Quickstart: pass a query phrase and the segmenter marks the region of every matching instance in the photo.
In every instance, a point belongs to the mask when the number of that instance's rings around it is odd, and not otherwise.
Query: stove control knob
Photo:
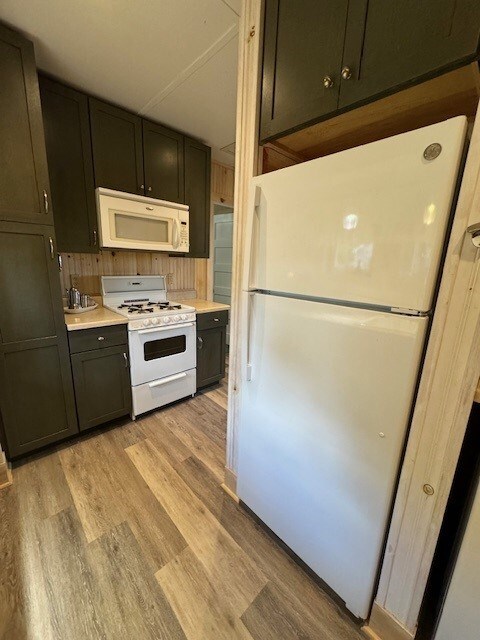
[[[159,324],[158,323],[158,319],[157,318],[153,318],[152,320],[152,324],[155,325]]]
[[[181,320],[185,321],[186,319],[187,321],[188,317],[186,314],[182,314],[181,316]]]
[[[146,319],[143,321],[143,325],[146,326],[148,326],[150,324],[150,320]]]
[[[169,323],[170,321],[170,317],[166,316],[163,320],[164,323]]]
[[[178,315],[177,315],[173,317],[173,321],[175,322],[179,322],[180,319]]]

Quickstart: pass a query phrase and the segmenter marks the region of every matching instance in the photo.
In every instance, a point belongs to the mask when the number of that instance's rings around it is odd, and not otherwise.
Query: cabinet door
[[[47,224],[54,224],[49,201],[49,192],[47,162],[45,149],[40,101],[34,55],[33,45],[14,31],[0,25],[0,155],[2,164],[0,174],[0,219]]]
[[[361,0],[350,4],[347,33],[343,63],[352,69],[352,77],[346,81],[342,79],[339,106],[344,107],[379,95],[388,93],[402,86],[428,78],[465,63],[478,57],[480,26],[480,3],[476,0],[404,0],[400,2],[389,2],[382,0]]]
[[[71,357],[78,416],[80,429],[84,430],[128,414],[131,407],[131,388],[127,356],[128,352],[128,345],[122,345],[75,354]]]
[[[90,97],[89,102],[92,137],[95,183],[96,187],[103,187],[135,194],[144,194],[143,154],[141,118],[133,114]]]
[[[19,456],[77,432],[77,428],[69,354],[62,305],[58,267],[54,244],[53,227],[2,222],[0,226],[0,289],[2,293],[2,304],[0,310],[0,400],[3,425],[9,456]]]
[[[226,326],[212,329],[197,331],[197,389],[218,381],[225,376],[225,355],[226,333]]]
[[[189,257],[209,258],[210,216],[211,172],[211,149],[194,140],[185,137],[185,202],[189,207],[190,246]]]
[[[266,0],[260,139],[264,141],[323,117],[337,109],[340,82],[339,81],[346,26],[348,0]],[[331,78],[333,84],[329,87],[327,78]]]
[[[143,120],[143,133],[145,177],[146,195],[156,198],[179,203],[184,203],[184,136],[163,126]]]
[[[87,96],[66,86],[52,81],[44,77],[40,77],[40,85],[43,116],[56,235],[59,251],[68,252],[98,252],[96,208],[90,129]]]

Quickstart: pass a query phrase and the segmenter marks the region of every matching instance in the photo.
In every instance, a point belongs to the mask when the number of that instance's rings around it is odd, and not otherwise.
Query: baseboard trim
[[[237,491],[237,476],[235,472],[229,468],[225,467],[224,483],[228,489],[236,495]]]
[[[0,490],[5,488],[13,484],[13,478],[11,470],[6,462],[5,463],[0,464]]]
[[[366,637],[372,640],[413,640],[414,636],[408,631],[390,614],[378,604],[374,602],[371,614],[368,624],[363,627],[362,631]]]

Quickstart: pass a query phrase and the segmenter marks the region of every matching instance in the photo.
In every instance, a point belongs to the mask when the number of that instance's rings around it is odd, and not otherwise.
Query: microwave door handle
[[[257,239],[254,227],[255,217],[257,217],[257,224],[258,222],[258,213],[261,197],[261,189],[260,185],[254,185],[253,201],[247,211],[247,222],[246,226],[247,230],[247,253],[244,265],[243,286],[244,291],[249,291],[256,288],[252,281],[252,276],[254,269],[254,263],[256,263],[256,257],[255,252],[257,248]]]
[[[173,249],[177,249],[180,243],[180,222],[178,219],[174,219],[174,236]]]

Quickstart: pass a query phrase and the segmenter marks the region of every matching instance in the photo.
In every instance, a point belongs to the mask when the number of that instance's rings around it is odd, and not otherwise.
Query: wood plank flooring
[[[227,496],[219,485],[223,480],[226,419],[226,382],[195,397],[136,420],[91,433],[14,467],[14,484],[0,493],[0,640],[159,640],[361,640],[360,630],[243,509]]]

